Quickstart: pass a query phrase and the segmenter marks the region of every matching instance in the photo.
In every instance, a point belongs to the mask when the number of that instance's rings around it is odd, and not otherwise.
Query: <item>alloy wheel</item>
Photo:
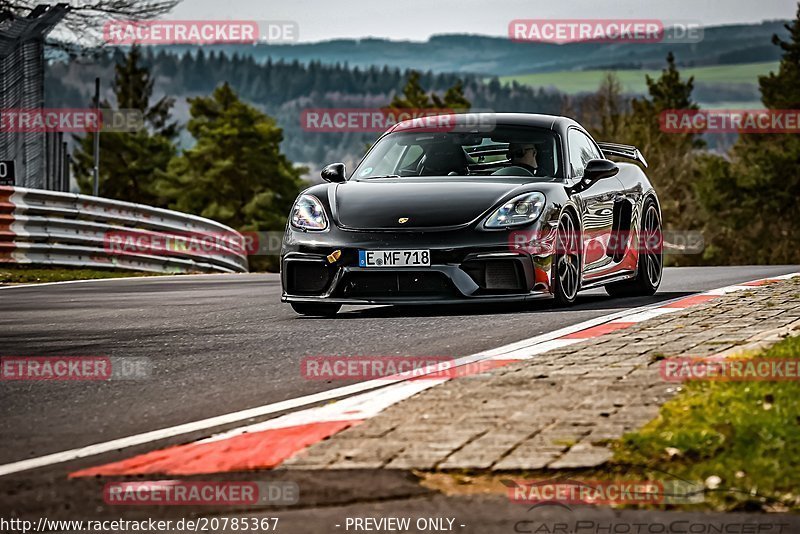
[[[558,256],[557,270],[558,276],[558,282],[562,293],[566,300],[570,301],[575,298],[577,293],[579,284],[580,262],[578,241],[578,237],[573,218],[569,214],[565,214],[560,218],[557,236]]]
[[[643,229],[644,236],[645,252],[643,259],[648,280],[653,287],[657,287],[661,279],[663,268],[663,256],[662,249],[663,245],[660,219],[656,207],[651,204],[648,208],[645,214]]]

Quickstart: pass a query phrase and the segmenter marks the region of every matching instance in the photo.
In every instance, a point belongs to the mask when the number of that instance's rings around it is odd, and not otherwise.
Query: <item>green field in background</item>
[[[585,71],[565,71],[509,76],[500,78],[501,82],[506,83],[513,81],[533,86],[554,87],[560,91],[570,94],[595,91],[607,70],[587,70]],[[756,85],[758,76],[777,70],[778,62],[763,62],[759,63],[711,66],[679,69],[683,78],[694,76],[696,83],[707,84],[741,84]],[[660,76],[660,70],[618,70],[616,72],[626,92],[635,93],[642,93],[646,92],[645,74],[655,77]]]

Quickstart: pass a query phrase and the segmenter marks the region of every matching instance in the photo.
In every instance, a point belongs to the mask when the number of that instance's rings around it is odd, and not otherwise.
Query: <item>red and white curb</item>
[[[70,477],[154,474],[187,475],[274,468],[304,449],[345,429],[357,425],[399,402],[450,379],[439,374],[436,378],[420,379],[418,372],[413,378],[401,376],[383,379],[386,386],[349,397],[327,405],[301,410],[267,421],[241,427],[198,441],[154,451],[123,460],[73,472]],[[680,311],[690,306],[708,301],[725,294],[800,276],[799,272],[726,287],[654,305],[623,311],[498,348],[457,359],[452,365],[463,366],[484,362],[476,367],[481,372],[535,356],[551,350],[601,336],[661,315]],[[435,373],[438,366],[431,366],[429,373]]]

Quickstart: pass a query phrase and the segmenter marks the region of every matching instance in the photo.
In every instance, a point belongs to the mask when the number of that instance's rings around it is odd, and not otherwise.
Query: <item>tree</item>
[[[159,178],[158,191],[168,200],[170,208],[210,218],[243,231],[282,230],[293,202],[303,183],[300,177],[307,169],[294,166],[279,150],[284,135],[273,119],[255,108],[241,101],[227,82],[215,89],[210,97],[189,98],[191,118],[187,128],[196,141],[195,145],[172,160],[167,171]]]
[[[117,110],[140,110],[143,116],[145,128],[135,132],[104,132],[100,134],[100,162],[99,195],[104,197],[159,206],[163,204],[153,186],[158,171],[164,171],[176,151],[174,140],[177,133],[177,124],[170,121],[170,112],[174,102],[171,98],[163,97],[151,105],[153,82],[149,70],[141,64],[141,49],[135,46],[115,66],[115,75],[113,86]],[[75,175],[82,192],[91,194],[93,190],[93,146],[95,133],[76,138],[77,146],[73,154]],[[111,104],[106,101],[101,103],[101,108],[111,108]]]
[[[634,113],[639,106],[643,110],[661,111],[671,109],[699,109],[699,106],[690,98],[694,88],[694,78],[690,77],[687,81],[682,81],[676,65],[674,54],[670,51],[667,56],[667,68],[662,70],[662,75],[656,80],[646,74],[646,82],[650,99],[633,100]]]
[[[412,69],[409,73],[408,78],[403,90],[403,96],[395,95],[388,108],[423,109],[447,109],[459,111],[466,111],[470,109],[472,103],[465,97],[463,83],[460,79],[446,91],[443,98],[432,92],[430,97],[422,87],[420,81],[421,73]]]
[[[157,134],[170,138],[174,137],[178,131],[177,122],[169,122],[171,108],[174,104],[174,99],[165,95],[151,106],[150,103],[153,93],[154,80],[148,68],[142,64],[141,47],[133,45],[123,62],[118,62],[115,68],[114,91],[119,109],[137,109],[143,111],[144,119]]]
[[[698,186],[698,194],[709,220],[707,231],[711,241],[709,260],[719,263],[800,263],[800,227],[796,224],[800,215],[800,174],[800,139],[796,133],[782,134],[741,134],[730,153],[729,161],[719,157],[709,157],[706,163],[708,172]],[[770,110],[797,109],[800,104],[800,4],[796,18],[787,28],[790,36],[787,42],[773,35],[773,43],[781,48],[784,53],[777,72],[758,78],[764,106]]]
[[[780,48],[784,54],[777,73],[771,73],[766,76],[759,77],[759,86],[762,97],[762,101],[767,108],[774,109],[800,109],[800,3],[798,3],[798,9],[795,20],[791,23],[784,26],[789,32],[789,41],[784,41],[777,35],[773,35],[772,43]]]
[[[639,147],[649,163],[648,176],[657,190],[661,204],[662,216],[665,228],[682,232],[696,230],[702,226],[695,188],[699,173],[696,150],[703,147],[704,143],[697,133],[670,133],[660,130],[660,115],[667,110],[695,110],[700,108],[692,98],[694,83],[693,77],[683,80],[677,67],[674,55],[670,52],[667,57],[667,65],[658,78],[646,77],[649,98],[634,98],[631,102],[631,112],[626,121],[624,141]],[[670,261],[674,264],[698,263],[698,258],[691,256],[671,256]]]
[[[629,98],[624,97],[622,85],[615,72],[607,72],[603,77],[596,93],[592,94],[580,99],[580,110],[576,110],[571,107],[573,103],[569,99],[565,99],[564,114],[568,116],[577,116],[578,120],[596,139],[613,142],[619,142],[625,134],[626,125],[629,108]]]
[[[453,86],[447,89],[443,100],[440,100],[436,94],[431,94],[435,105],[448,109],[467,111],[471,108],[471,103],[464,94],[464,85],[462,80],[458,80]]]

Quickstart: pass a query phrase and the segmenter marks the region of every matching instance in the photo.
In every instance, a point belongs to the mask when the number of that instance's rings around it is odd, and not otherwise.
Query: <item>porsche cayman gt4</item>
[[[379,138],[349,176],[343,163],[330,164],[321,171],[324,182],[301,192],[290,211],[281,251],[282,300],[304,315],[333,315],[345,304],[407,304],[512,301],[548,298],[563,306],[573,303],[579,290],[603,286],[611,296],[652,295],[658,288],[662,278],[661,215],[658,196],[643,170],[648,164],[634,146],[597,142],[577,122],[565,117],[530,114],[456,114],[435,123],[415,120],[398,123]]]

